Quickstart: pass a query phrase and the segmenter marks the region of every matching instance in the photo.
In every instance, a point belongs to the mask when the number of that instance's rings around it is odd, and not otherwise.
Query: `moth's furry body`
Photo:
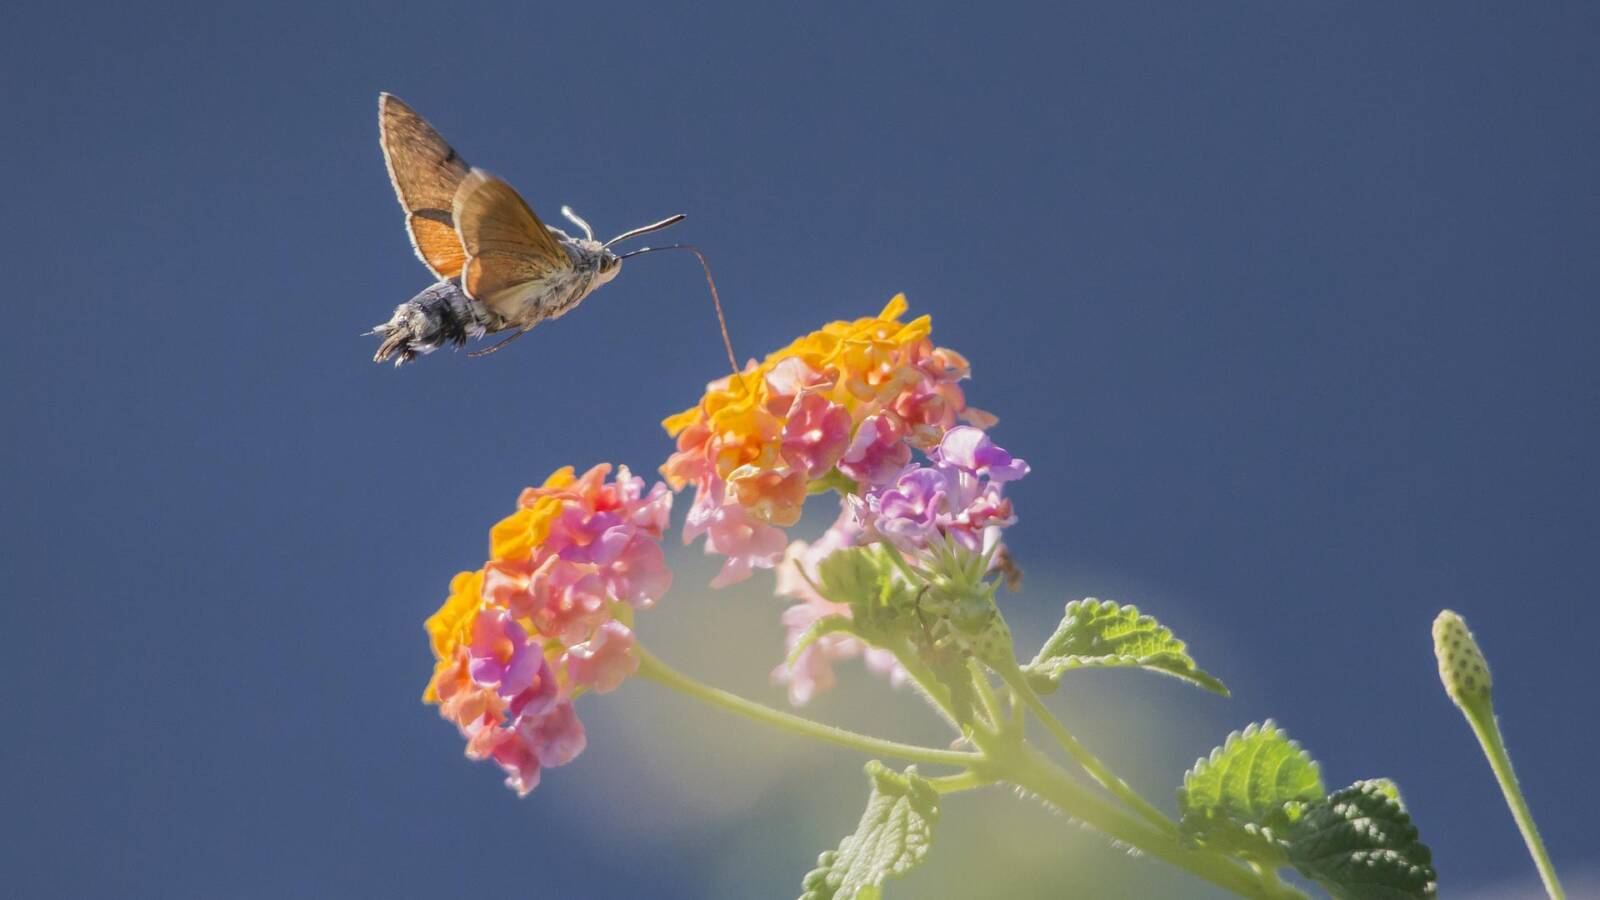
[[[397,366],[445,346],[460,347],[470,339],[504,329],[503,320],[463,292],[457,279],[438,281],[396,308],[389,321],[372,329],[383,339],[373,359],[380,362],[394,356]]]
[[[559,318],[618,273],[621,263],[617,255],[593,239],[569,237],[562,230],[546,226],[572,262],[571,268],[556,271],[519,291],[511,316],[504,316],[463,292],[459,278],[445,279],[433,284],[408,301],[397,306],[390,320],[372,330],[383,339],[373,360],[381,362],[393,357],[397,366],[445,346],[462,347],[471,339],[511,330],[526,331],[547,320]]]

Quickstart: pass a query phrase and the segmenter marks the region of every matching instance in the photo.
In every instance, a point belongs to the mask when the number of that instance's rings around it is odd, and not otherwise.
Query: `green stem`
[[[1067,728],[1050,711],[1019,670],[998,672],[1002,679],[1018,695],[1056,740],[1100,785],[1140,814],[1164,834],[1175,835],[1178,830],[1173,821],[1138,793],[1077,741]]]
[[[1031,747],[1024,747],[1017,755],[997,761],[996,771],[1002,779],[1036,794],[1065,813],[1118,840],[1241,896],[1271,900],[1304,900],[1304,894],[1273,879],[1269,881],[1245,867],[1218,853],[1185,846],[1176,835],[1156,830],[1067,776]]]
[[[831,743],[872,755],[880,755],[919,763],[967,768],[985,762],[982,754],[935,749],[880,739],[838,728],[768,707],[699,681],[670,667],[640,647],[635,647],[640,663],[638,674],[657,683],[719,708],[795,734]]]
[[[957,775],[928,778],[928,783],[941,795],[975,789],[994,783],[995,777],[970,770]]]
[[[1004,734],[1010,732],[1010,724],[1000,703],[992,688],[986,671],[979,661],[971,659],[969,665],[975,688],[990,721],[992,730],[997,734]]]
[[[1461,708],[1480,743],[1490,764],[1527,847],[1535,863],[1547,893],[1552,900],[1564,900],[1565,895],[1514,772],[1497,720],[1489,702],[1462,702]]]
[[[908,584],[914,585],[926,582],[925,573],[920,572],[911,564],[905,558],[893,544],[885,542],[879,545],[884,553],[896,567],[902,576],[906,579]]]
[[[963,727],[954,710],[948,702],[948,691],[933,672],[925,665],[909,642],[900,637],[891,645],[885,645],[906,672],[913,686],[935,711],[959,734],[964,734]]]

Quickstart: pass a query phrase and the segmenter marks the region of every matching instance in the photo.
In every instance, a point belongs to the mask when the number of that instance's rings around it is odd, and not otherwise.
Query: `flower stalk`
[[[1030,745],[1017,741],[988,742],[979,752],[947,751],[890,741],[842,729],[769,707],[704,683],[669,666],[638,645],[639,676],[711,706],[796,735],[876,756],[897,758],[914,763],[960,767],[961,773],[929,779],[940,794],[957,793],[1004,781],[1035,794],[1064,813],[1136,849],[1163,860],[1244,897],[1286,900],[1305,896],[1216,852],[1183,846],[1170,820],[1161,819],[1162,828],[1120,809],[1071,778]],[[1098,768],[1117,784],[1123,783],[1097,763]]]
[[[641,647],[635,647],[640,662],[637,675],[717,708],[790,733],[840,746],[867,754],[891,757],[914,763],[970,768],[983,762],[983,757],[976,753],[935,749],[876,738],[832,726],[766,706],[704,683],[671,667]]]
[[[1145,820],[1162,833],[1171,836],[1177,834],[1178,830],[1174,822],[1138,793],[1083,746],[1048,708],[1019,671],[1014,669],[1009,672],[1003,671],[999,674],[1062,748],[1100,785],[1142,816]]]
[[[1493,707],[1492,696],[1493,678],[1480,648],[1463,619],[1452,610],[1444,610],[1435,618],[1433,633],[1441,680],[1447,693],[1462,712],[1482,748],[1551,900],[1564,900],[1565,894],[1514,771]]]
[[[1093,766],[1084,767],[1122,790],[1107,787],[1139,814],[1131,815],[1076,782],[1024,740],[986,741],[979,752],[948,751],[891,741],[857,733],[777,710],[704,683],[669,666],[638,645],[639,676],[714,707],[796,735],[876,756],[896,758],[915,763],[961,767],[961,773],[929,779],[941,795],[972,790],[1002,781],[1036,794],[1058,810],[1140,851],[1163,860],[1241,896],[1277,900],[1305,897],[1302,893],[1281,883],[1272,872],[1258,873],[1221,854],[1184,845],[1178,838],[1176,827],[1073,740],[1054,716],[1044,720],[1058,741],[1063,734]]]

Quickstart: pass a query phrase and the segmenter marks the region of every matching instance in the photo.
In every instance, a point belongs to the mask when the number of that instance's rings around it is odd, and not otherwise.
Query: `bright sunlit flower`
[[[623,466],[609,482],[610,465],[601,464],[576,478],[570,466],[557,471],[541,487],[524,490],[516,511],[490,529],[490,558],[480,570],[458,574],[441,609],[425,622],[437,663],[423,700],[438,705],[442,716],[456,724],[465,739],[469,758],[493,760],[507,772],[507,784],[524,796],[538,784],[542,768],[562,765],[580,754],[587,740],[571,701],[581,691],[611,692],[638,667],[631,624],[633,610],[650,608],[672,584],[659,543],[669,520],[672,495],[661,482],[649,489]]]
[[[726,557],[717,587],[743,580],[753,568],[772,568],[781,558],[788,539],[782,530],[798,522],[804,502],[816,482],[833,476],[869,488],[892,480],[910,460],[912,448],[931,449],[961,420],[988,426],[994,417],[967,406],[959,382],[969,376],[968,362],[956,352],[932,345],[928,316],[901,323],[908,304],[897,295],[876,317],[830,323],[732,376],[711,383],[697,406],[662,422],[678,447],[660,470],[675,491],[693,485],[696,492],[684,540],[706,535],[706,551]]]

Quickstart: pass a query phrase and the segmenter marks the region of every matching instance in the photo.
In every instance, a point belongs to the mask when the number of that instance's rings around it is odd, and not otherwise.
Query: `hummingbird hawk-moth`
[[[406,226],[416,254],[439,280],[396,308],[390,320],[372,330],[382,339],[373,361],[394,359],[397,366],[445,345],[458,347],[487,334],[512,331],[511,337],[472,356],[489,353],[545,321],[562,316],[618,274],[623,258],[654,250],[682,249],[701,254],[688,244],[642,249],[620,254],[610,249],[618,242],[662,229],[686,218],[681,214],[629,231],[601,244],[588,224],[565,205],[560,212],[583,233],[579,238],[542,222],[519,194],[502,179],[469,165],[417,112],[394,96],[383,92],[379,98],[380,141],[391,183],[406,216]]]

